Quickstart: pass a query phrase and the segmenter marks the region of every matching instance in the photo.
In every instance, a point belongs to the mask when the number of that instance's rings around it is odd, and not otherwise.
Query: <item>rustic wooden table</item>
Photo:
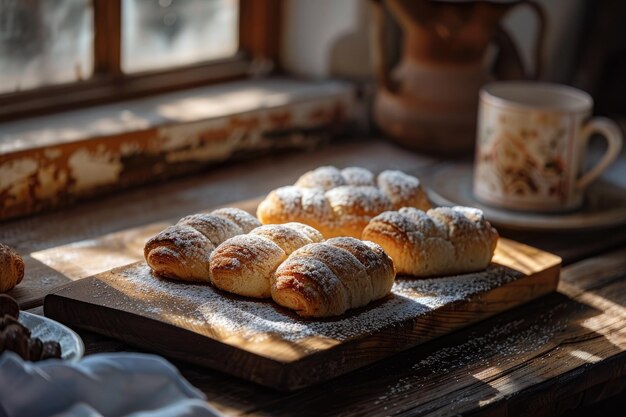
[[[458,415],[559,415],[568,410],[591,405],[607,398],[622,395],[626,389],[626,226],[603,231],[582,233],[525,233],[500,230],[502,235],[551,251],[562,257],[564,266],[558,292],[470,327],[323,384],[287,394],[278,392],[216,372],[178,363],[180,371],[207,395],[209,402],[227,415]],[[99,241],[114,244],[117,235],[129,229],[175,220],[187,214],[246,199],[253,199],[280,185],[291,183],[304,171],[325,164],[365,166],[374,170],[397,168],[426,178],[441,166],[441,161],[408,152],[381,141],[364,141],[339,144],[308,154],[285,154],[225,165],[198,176],[128,191],[54,212],[0,224],[0,241],[14,247],[25,257],[27,272],[24,282],[11,292],[25,309],[41,314],[43,297],[69,281],[82,278],[95,271],[76,265],[63,274],[43,261],[58,248],[79,241],[97,243],[90,246],[97,254]],[[81,331],[88,354],[134,349],[112,339]],[[626,188],[625,160],[624,156],[607,176]]]

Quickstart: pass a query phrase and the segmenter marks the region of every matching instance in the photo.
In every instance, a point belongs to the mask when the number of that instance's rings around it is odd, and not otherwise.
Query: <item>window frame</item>
[[[282,9],[282,0],[239,0],[239,51],[232,57],[168,69],[126,74],[121,69],[121,0],[92,0],[94,20],[94,67],[92,76],[87,80],[51,86],[40,87],[24,91],[0,94],[0,121],[39,115],[155,94],[243,78],[254,75],[255,68],[276,68],[278,64],[280,28]],[[259,62],[271,64],[259,66]]]

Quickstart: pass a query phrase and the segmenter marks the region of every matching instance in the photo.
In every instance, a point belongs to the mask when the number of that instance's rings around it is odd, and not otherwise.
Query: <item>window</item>
[[[186,0],[182,1],[166,0],[127,0],[122,3],[122,70],[130,73],[196,63],[210,60],[230,57],[236,54],[238,47],[238,2],[234,0]]]
[[[93,70],[93,14],[90,2],[86,0],[36,1],[10,0],[0,0],[0,93],[16,92],[42,86],[83,80],[91,77]]]
[[[256,68],[266,68],[277,59],[280,0],[0,0],[0,119],[15,118],[200,85],[247,76]]]

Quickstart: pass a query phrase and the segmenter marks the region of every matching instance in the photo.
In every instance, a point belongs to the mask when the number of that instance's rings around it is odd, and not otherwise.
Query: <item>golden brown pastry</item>
[[[327,238],[338,236],[350,236],[359,238],[363,229],[372,217],[382,212],[408,206],[429,209],[430,205],[418,179],[398,171],[384,171],[376,177],[369,171],[363,168],[351,167],[341,170],[327,165],[306,173],[292,186],[282,187],[271,192],[260,204],[257,210],[257,215],[262,224],[277,224],[291,222],[298,222],[310,225],[318,230]]]
[[[0,243],[0,294],[9,291],[22,281],[24,274],[24,262],[20,255],[7,246]]]
[[[312,227],[299,223],[288,223],[281,225],[266,225],[253,229],[250,233],[232,237],[224,242],[211,254],[210,263],[211,282],[220,289],[240,295],[259,298],[270,298],[270,280],[276,269],[291,253],[301,247],[314,242],[320,242],[324,239],[321,234]]]
[[[378,244],[349,237],[331,238],[325,242],[306,245],[292,253],[278,268],[272,280],[271,294],[274,301],[287,308],[295,310],[299,315],[306,317],[325,317],[339,315],[350,309],[363,306],[374,300],[384,297],[391,291],[395,276],[394,266],[390,258]]]
[[[437,276],[466,273],[485,269],[492,259],[498,239],[498,233],[484,218],[481,210],[465,207],[442,207],[431,209],[426,212],[413,208],[403,208],[398,211],[389,211],[374,217],[363,231],[362,238],[378,243],[391,257],[398,273],[421,277]]]
[[[157,275],[183,281],[210,281],[209,259],[212,251],[224,241],[236,235],[247,233],[260,225],[257,219],[245,211],[235,208],[222,208],[211,212],[191,215],[181,219],[177,224],[167,228],[149,240],[144,249],[144,255],[148,264]]]

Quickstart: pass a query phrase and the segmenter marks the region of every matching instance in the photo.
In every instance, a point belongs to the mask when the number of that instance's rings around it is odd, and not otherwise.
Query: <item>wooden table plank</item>
[[[472,328],[430,343],[431,353],[426,356],[415,356],[415,350],[408,351],[382,363],[306,391],[299,392],[286,399],[277,399],[265,405],[241,411],[243,415],[289,415],[296,409],[303,410],[303,415],[374,415],[378,414],[405,415],[453,415],[478,409],[495,407],[512,415],[540,412],[547,415],[567,407],[568,398],[592,387],[626,377],[626,267],[626,248],[604,256],[599,260],[575,264],[563,270],[563,277],[568,286],[561,292],[484,322]],[[596,276],[597,282],[578,283],[575,278],[581,274]],[[571,282],[577,282],[576,291],[571,298],[566,294],[573,288]],[[602,266],[607,262],[613,266],[607,269]]]
[[[546,251],[558,254],[562,258],[564,266],[579,261],[589,257],[598,255],[619,247],[626,243],[626,226],[622,226],[606,230],[600,230],[572,233],[574,232],[564,232],[560,233],[552,232],[548,234],[539,232],[525,232],[500,229],[502,235],[514,240],[519,241]]]
[[[290,394],[281,393],[213,371],[204,370],[189,364],[176,363],[180,370],[192,383],[206,393],[210,403],[229,415],[254,415],[264,416],[299,415],[366,415],[377,414],[420,415],[453,415],[464,411],[486,415],[548,415],[605,398],[624,391],[626,375],[626,247],[619,250],[564,267],[558,293],[480,323],[470,328],[436,340],[424,346],[425,352],[412,349],[381,362],[326,383]],[[89,353],[130,349],[122,343],[81,331]]]

